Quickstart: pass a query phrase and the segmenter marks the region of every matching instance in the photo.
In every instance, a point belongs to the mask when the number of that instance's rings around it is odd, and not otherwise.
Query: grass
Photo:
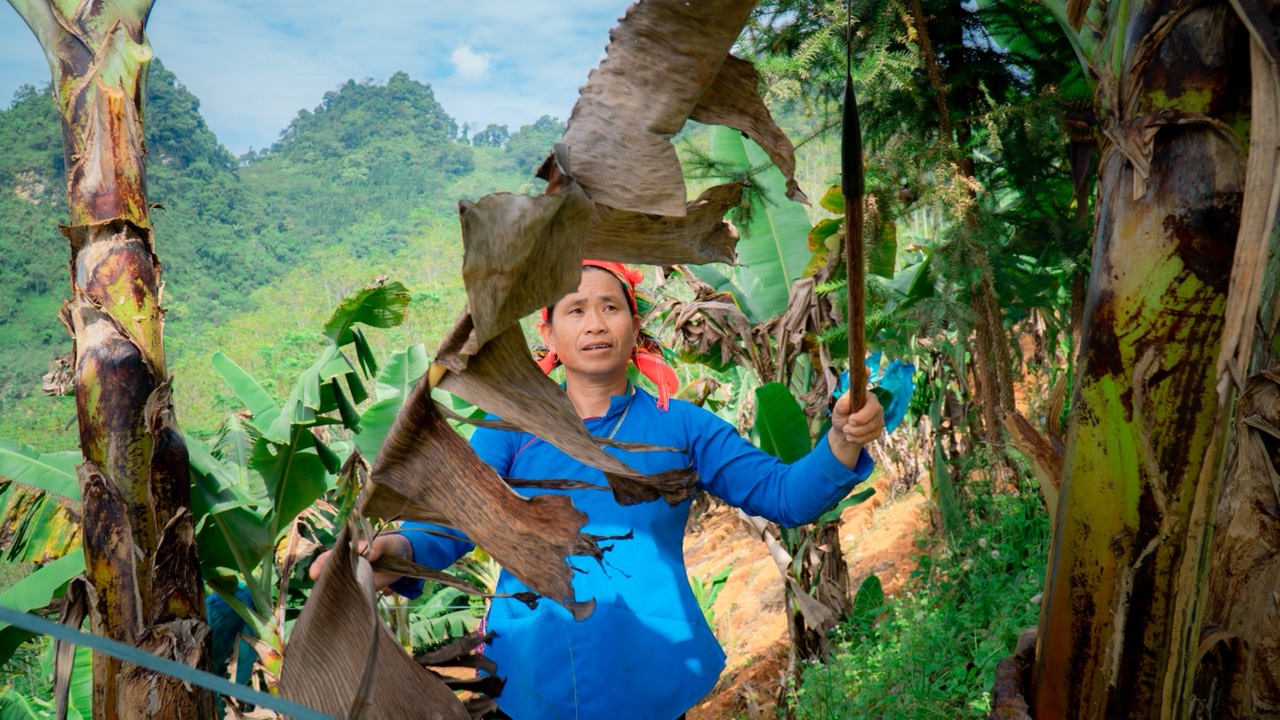
[[[1020,631],[1038,622],[1039,607],[1032,599],[1042,589],[1049,541],[1048,520],[1033,480],[1026,479],[1016,494],[979,497],[968,502],[966,527],[933,553],[922,555],[906,594],[886,600],[875,621],[850,620],[838,628],[839,643],[829,662],[807,668],[789,700],[793,717],[805,719],[889,718],[918,719],[987,717],[996,662],[1011,654]]]

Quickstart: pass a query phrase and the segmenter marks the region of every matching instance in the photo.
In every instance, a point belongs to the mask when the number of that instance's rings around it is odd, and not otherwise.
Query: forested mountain
[[[429,88],[401,71],[384,84],[350,81],[325,95],[316,109],[301,111],[272,147],[237,159],[222,146],[199,114],[199,102],[158,59],[151,64],[147,88],[148,189],[158,254],[164,266],[167,350],[178,379],[179,418],[187,428],[207,431],[233,403],[207,366],[209,354],[221,348],[269,384],[284,385],[306,364],[321,323],[342,291],[388,271],[416,292],[419,319],[387,342],[427,341],[453,320],[460,306],[457,273],[461,253],[456,217],[456,200],[499,190],[528,189],[533,161],[563,132],[562,123],[545,117],[483,146],[472,146]],[[59,123],[48,92],[25,85],[0,117],[0,231],[4,248],[0,262],[0,436],[73,447],[72,404],[42,397],[41,378],[53,357],[70,351],[70,339],[56,317],[67,292],[68,245],[56,227],[66,220],[64,164]]]

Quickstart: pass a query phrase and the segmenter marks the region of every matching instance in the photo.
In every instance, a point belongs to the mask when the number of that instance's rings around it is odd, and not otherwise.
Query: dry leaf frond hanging
[[[641,0],[629,8],[617,27],[612,30],[604,61],[591,73],[570,116],[562,142],[572,149],[574,175],[592,200],[616,209],[655,215],[682,216],[686,213],[686,191],[682,170],[670,138],[680,130],[715,80],[757,0]]]
[[[279,685],[280,696],[336,717],[359,717],[369,720],[416,717],[431,717],[443,720],[470,720],[471,714],[443,681],[408,656],[376,612],[370,565],[353,551],[350,526],[344,529],[292,631],[285,649]]]

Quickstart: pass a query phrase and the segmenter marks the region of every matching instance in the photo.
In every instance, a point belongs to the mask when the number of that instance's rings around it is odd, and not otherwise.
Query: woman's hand
[[[362,540],[357,546],[357,552],[363,554],[371,563],[385,554],[412,560],[412,548],[407,538],[399,533],[384,533],[376,537],[371,546]],[[323,568],[332,554],[333,550],[326,550],[313,561],[308,571],[312,580],[318,579]],[[401,577],[397,573],[379,572],[374,571],[373,576],[375,585],[378,590],[383,590]]]
[[[832,411],[832,426],[827,437],[829,445],[834,455],[848,468],[854,468],[863,447],[882,436],[885,428],[883,410],[876,395],[868,392],[864,406],[856,411],[851,410],[853,392],[847,392],[836,401]]]

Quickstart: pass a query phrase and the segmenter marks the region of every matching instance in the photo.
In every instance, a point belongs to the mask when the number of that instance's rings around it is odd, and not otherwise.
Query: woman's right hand
[[[412,547],[406,537],[398,533],[385,533],[377,536],[371,545],[363,541],[357,544],[357,552],[363,555],[371,562],[386,554],[412,560]],[[325,550],[311,564],[309,574],[312,580],[318,579],[323,568],[332,554],[333,550]],[[401,577],[397,573],[373,572],[375,585],[378,590],[383,590]]]

